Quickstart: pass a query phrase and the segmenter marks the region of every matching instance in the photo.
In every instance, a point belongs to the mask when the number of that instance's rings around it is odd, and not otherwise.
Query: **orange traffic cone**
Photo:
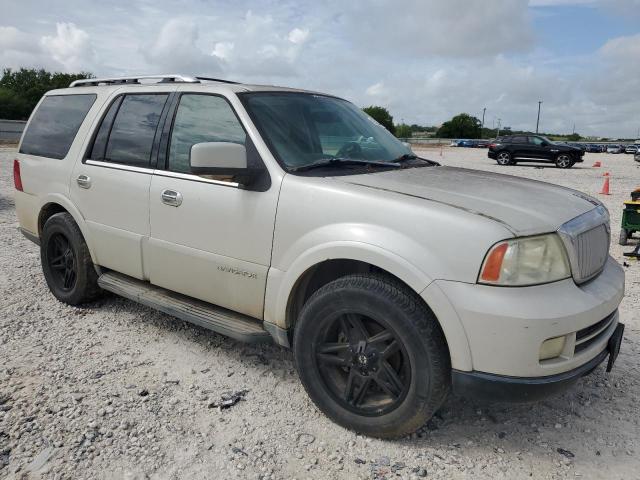
[[[596,161],[593,165],[592,167],[601,167],[601,163],[600,161]]]
[[[600,194],[605,195],[610,195],[610,177],[609,172],[605,172],[603,176],[604,176],[604,181],[602,189],[600,193]]]

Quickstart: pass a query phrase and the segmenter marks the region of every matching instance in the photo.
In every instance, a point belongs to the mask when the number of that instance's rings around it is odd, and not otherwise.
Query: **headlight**
[[[569,264],[565,250],[561,240],[557,234],[547,234],[538,236],[507,240],[498,243],[491,248],[486,256],[481,269],[478,282],[486,284],[506,286],[521,286],[541,284],[556,281],[570,277],[571,273]]]

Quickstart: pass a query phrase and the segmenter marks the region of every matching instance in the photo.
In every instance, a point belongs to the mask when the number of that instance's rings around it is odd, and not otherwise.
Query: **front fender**
[[[286,311],[289,298],[297,281],[309,269],[327,260],[338,259],[354,260],[368,263],[384,270],[399,278],[416,292],[420,292],[432,281],[429,277],[404,258],[390,251],[374,245],[355,241],[334,241],[309,248],[297,257],[285,271],[274,267],[269,269],[265,300],[265,321],[275,324],[282,328],[288,328],[286,321]]]

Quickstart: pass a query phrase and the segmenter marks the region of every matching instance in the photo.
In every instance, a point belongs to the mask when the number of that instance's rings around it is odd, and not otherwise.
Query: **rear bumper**
[[[578,379],[590,373],[608,357],[610,351],[604,350],[588,362],[570,371],[554,375],[542,377],[514,377],[477,372],[452,371],[452,387],[455,394],[481,401],[502,402],[529,402],[536,401],[561,392],[573,385]]]
[[[488,157],[492,159],[496,159],[496,152],[491,150],[490,149],[487,153]]]

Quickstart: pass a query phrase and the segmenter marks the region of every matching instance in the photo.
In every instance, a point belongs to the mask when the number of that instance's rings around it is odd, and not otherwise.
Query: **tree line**
[[[93,78],[89,72],[71,73],[49,72],[43,69],[29,69],[21,68],[18,70],[4,69],[0,83],[0,119],[26,120],[44,93],[50,90],[68,87],[72,81],[84,78]]]

